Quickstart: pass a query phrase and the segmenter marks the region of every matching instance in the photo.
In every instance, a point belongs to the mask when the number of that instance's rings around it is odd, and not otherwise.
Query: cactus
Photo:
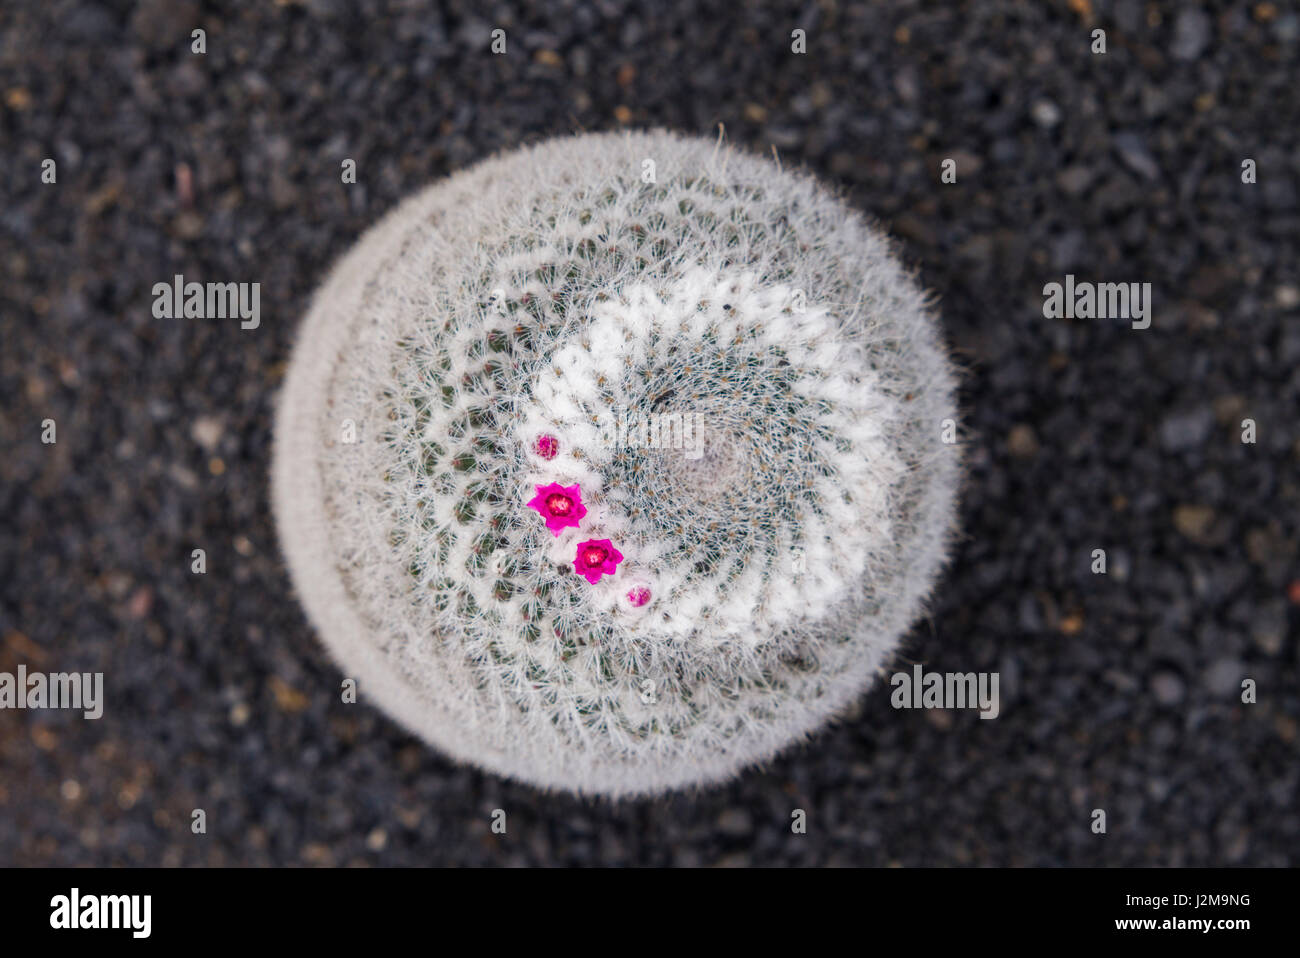
[[[502,155],[422,191],[387,216],[332,270],[301,327],[277,415],[272,491],[278,526],[294,584],[322,640],[365,697],[452,758],[545,787],[620,797],[721,781],[810,734],[859,697],[889,660],[932,589],[951,538],[959,473],[957,446],[940,440],[945,420],[955,421],[954,378],[923,295],[890,255],[888,241],[815,181],[721,144],[658,132],[565,138]]]

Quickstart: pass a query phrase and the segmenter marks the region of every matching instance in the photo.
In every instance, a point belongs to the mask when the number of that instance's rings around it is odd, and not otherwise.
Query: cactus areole
[[[942,441],[956,419],[953,375],[924,296],[891,255],[888,241],[817,181],[718,143],[658,132],[563,138],[489,159],[410,198],[369,231],[325,279],[299,332],[277,414],[273,472],[274,512],[293,581],[315,629],[361,697],[452,758],[544,787],[616,797],[721,781],[805,738],[866,691],[924,606],[952,537],[959,464],[956,445]]]

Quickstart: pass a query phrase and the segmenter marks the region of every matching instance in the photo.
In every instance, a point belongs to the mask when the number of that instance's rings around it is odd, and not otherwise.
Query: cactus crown
[[[378,702],[427,740],[457,757],[540,784],[620,796],[721,779],[814,729],[865,687],[917,613],[943,559],[957,479],[955,447],[940,443],[940,421],[953,415],[953,380],[920,293],[889,256],[885,241],[812,180],[712,143],[656,133],[557,140],[489,161],[413,197],[364,238],[321,289],[300,335],[277,423],[276,510],[294,579],[326,644]],[[339,439],[343,421],[357,424],[357,442]]]

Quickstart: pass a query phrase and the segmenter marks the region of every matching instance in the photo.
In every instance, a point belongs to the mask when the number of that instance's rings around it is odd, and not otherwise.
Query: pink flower
[[[624,557],[613,545],[609,538],[600,540],[588,540],[578,545],[575,561],[575,571],[586,578],[591,583],[596,583],[603,574],[614,575],[617,565]]]
[[[540,513],[544,519],[547,527],[555,536],[559,536],[564,528],[571,526],[576,527],[587,512],[586,507],[582,505],[580,488],[577,484],[567,487],[560,486],[557,482],[546,486],[536,485],[537,494],[527,505]]]
[[[648,587],[639,585],[634,587],[627,592],[626,597],[630,605],[634,608],[639,608],[647,604],[651,597],[651,593]]]
[[[555,436],[548,434],[544,434],[537,439],[535,445],[535,450],[539,456],[548,461],[554,459],[558,452],[559,442]]]

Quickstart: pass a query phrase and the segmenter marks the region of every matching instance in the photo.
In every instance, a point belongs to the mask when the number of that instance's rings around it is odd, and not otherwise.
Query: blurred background
[[[731,2],[380,3],[337,0],[76,2],[13,0],[0,15],[0,671],[103,671],[106,712],[98,722],[65,711],[0,711],[0,865],[1296,865],[1300,860],[1297,629],[1300,624],[1300,14],[1288,3],[1035,2],[742,4]],[[496,151],[575,131],[658,126],[713,137],[722,123],[730,141],[816,173],[888,230],[937,303],[965,378],[961,397],[969,433],[962,539],[928,617],[916,626],[904,659],[935,671],[998,670],[1003,713],[892,710],[885,684],[815,740],[717,790],[616,805],[548,794],[448,763],[367,704],[341,704],[338,674],[303,619],[280,558],[267,500],[271,415],[297,322],[332,261],[406,194]],[[1085,281],[1152,283],[1153,324],[1043,318],[1043,286],[1070,273]],[[260,282],[262,321],[154,319],[151,288],[179,273],[199,282]],[[192,549],[207,550],[207,575],[190,573]],[[1108,575],[1089,571],[1095,548],[1107,550]],[[957,159],[957,183],[939,182],[943,159]],[[190,833],[192,809],[206,810],[207,834]],[[794,808],[807,811],[807,835],[790,833]],[[506,30],[507,54],[489,53],[494,28]],[[495,808],[508,812],[507,835],[489,831]],[[1241,679],[1256,681],[1257,703],[1241,704]],[[1107,834],[1092,834],[1092,809],[1107,811]],[[1241,419],[1256,420],[1257,443],[1241,442]],[[39,441],[45,418],[57,421],[57,444]],[[343,160],[356,160],[357,184],[340,183]],[[806,31],[807,53],[791,53],[792,30]],[[57,183],[41,183],[44,159],[57,161]],[[191,52],[193,29],[206,31],[206,54]],[[1241,182],[1244,159],[1256,161],[1257,183]]]

